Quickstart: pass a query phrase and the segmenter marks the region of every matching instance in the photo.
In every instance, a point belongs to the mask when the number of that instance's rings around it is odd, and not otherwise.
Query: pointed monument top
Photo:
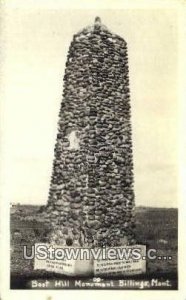
[[[97,30],[98,29],[101,27],[101,19],[98,15],[95,19],[94,26]]]
[[[98,16],[96,16],[95,21],[95,23],[100,23],[101,25],[101,18]]]

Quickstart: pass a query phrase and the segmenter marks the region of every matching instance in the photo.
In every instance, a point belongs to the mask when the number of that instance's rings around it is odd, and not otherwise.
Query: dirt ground
[[[146,275],[151,277],[155,275],[158,277],[160,276],[177,278],[177,230],[178,214],[177,209],[173,209],[141,207],[136,207],[136,225],[135,230],[137,242],[146,245],[147,249],[154,248],[158,250],[158,255],[167,256],[171,256],[172,260],[152,260],[147,261],[147,270]],[[12,282],[19,279],[23,280],[27,278],[38,277],[53,278],[57,276],[56,274],[50,274],[43,271],[33,270],[33,261],[25,260],[23,258],[23,245],[27,245],[27,247],[33,245],[37,242],[47,242],[47,236],[50,229],[50,224],[46,223],[40,216],[39,212],[40,206],[18,205],[14,205],[11,209],[11,274]]]

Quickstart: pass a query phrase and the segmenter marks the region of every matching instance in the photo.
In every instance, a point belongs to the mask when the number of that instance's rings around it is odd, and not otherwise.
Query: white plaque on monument
[[[99,258],[92,258],[88,260],[72,259],[68,259],[64,257],[60,257],[59,252],[64,253],[63,251],[66,247],[57,245],[41,244],[35,244],[35,252],[34,269],[46,270],[47,271],[70,276],[83,275],[87,276],[88,275],[100,276],[103,275],[115,276],[120,275],[134,275],[141,274],[146,272],[146,245],[137,245],[121,247],[104,248],[100,248],[100,254]],[[51,257],[51,248],[57,255]],[[105,250],[106,256],[104,257],[103,253]],[[72,247],[68,247],[68,251],[70,248],[77,249]],[[47,250],[48,251],[47,258],[46,255]],[[88,249],[93,251],[95,249]]]
[[[61,249],[62,252],[64,247],[56,246],[58,245],[40,244],[35,244],[35,252],[34,269],[42,269],[51,272],[53,272],[66,275],[74,275],[75,271],[75,262],[77,262],[73,259],[68,260],[68,259],[60,257],[59,250],[58,251],[57,258],[55,257],[51,257],[52,255],[51,253],[49,257],[49,252],[46,252],[50,249],[54,249],[53,254],[55,250],[60,249]],[[47,257],[45,257],[45,253],[47,253]]]
[[[94,260],[94,275],[98,276],[105,275],[113,276],[122,275],[134,275],[141,274],[146,272],[146,246],[144,245],[133,245],[135,246],[115,247],[106,249],[110,251],[111,256],[114,255],[118,250],[120,254],[118,258],[114,258],[113,260],[110,256],[110,259],[106,258],[107,259],[98,259]],[[124,254],[125,252],[125,257],[121,256],[123,252]],[[130,254],[131,252],[130,257],[126,257]],[[138,257],[140,254],[140,258]]]
[[[74,276],[78,275],[81,276],[85,276],[92,275],[93,273],[93,262],[92,258],[88,260],[80,260],[77,256],[77,259],[74,259],[60,258],[60,252],[62,253],[66,248],[69,252],[72,248],[72,251],[77,250],[76,247],[66,247],[58,245],[42,244],[35,244],[35,252],[34,269],[37,270],[35,269],[45,270],[49,272],[53,272],[69,276]],[[39,251],[43,251],[45,249],[54,249],[56,254],[56,257],[45,257],[44,252],[38,256],[37,254],[39,249]],[[49,250],[48,253],[49,255]]]

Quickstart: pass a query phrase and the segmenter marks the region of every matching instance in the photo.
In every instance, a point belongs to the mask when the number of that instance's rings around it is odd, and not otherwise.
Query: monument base
[[[127,276],[141,274],[146,272],[146,246],[144,245],[120,246],[122,247],[89,248],[67,247],[57,245],[43,244],[35,244],[35,251],[34,270],[38,269],[74,277],[77,276],[83,276],[88,277],[92,276],[97,277],[104,277]]]

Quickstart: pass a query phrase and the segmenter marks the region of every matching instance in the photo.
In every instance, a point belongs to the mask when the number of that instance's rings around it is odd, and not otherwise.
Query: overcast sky
[[[3,36],[4,40],[3,49],[3,91],[5,100],[2,104],[2,176],[2,187],[9,201],[30,204],[46,204],[48,195],[54,147],[57,130],[57,123],[63,85],[63,77],[67,53],[73,35],[83,28],[93,23],[96,15],[100,16],[104,24],[113,32],[118,34],[126,40],[128,45],[130,86],[131,92],[133,143],[134,149],[135,183],[136,204],[148,206],[177,207],[177,155],[178,149],[177,132],[178,128],[177,65],[177,48],[178,44],[177,25],[177,17],[174,10],[86,10],[34,10],[9,9],[4,16]]]

